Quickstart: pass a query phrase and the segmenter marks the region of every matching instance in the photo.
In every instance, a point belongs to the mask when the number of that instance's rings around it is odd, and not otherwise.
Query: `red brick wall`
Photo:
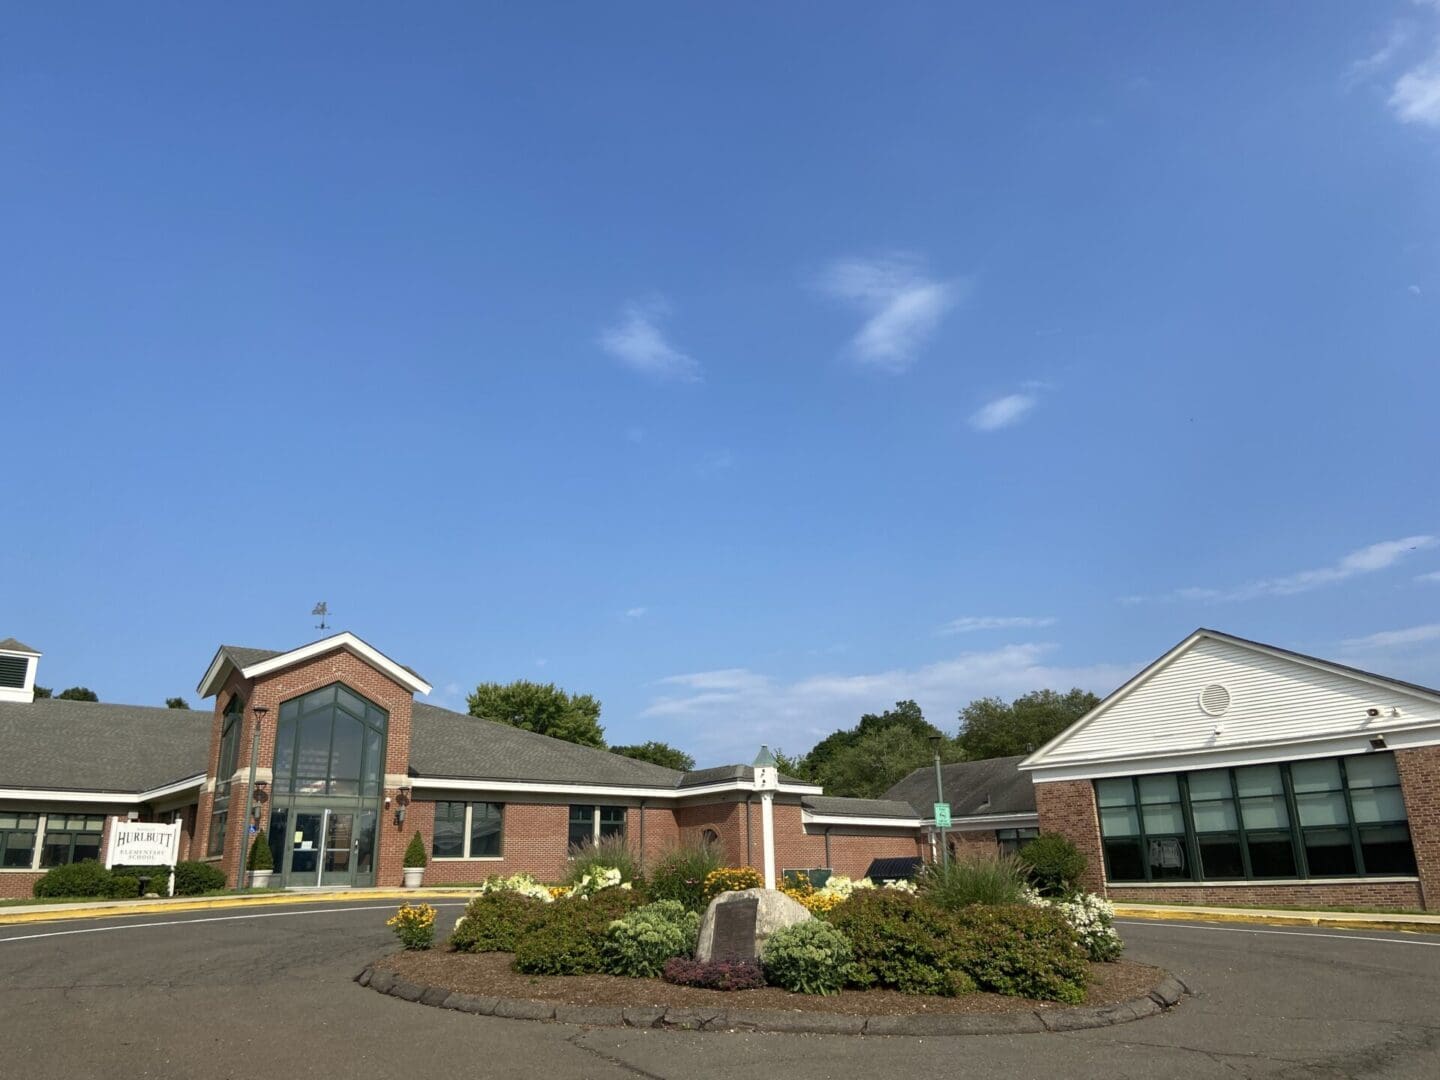
[[[920,852],[916,831],[832,827],[830,833],[830,859],[826,861],[824,827],[814,826],[812,832],[806,833],[802,820],[802,807],[797,804],[777,803],[774,808],[777,876],[784,870],[829,866],[838,874],[857,878],[864,875],[872,860],[879,858],[916,856]],[[763,852],[758,841],[754,852],[756,868],[763,871]],[[758,821],[760,814],[757,806],[752,818]]]
[[[1418,893],[1426,910],[1440,910],[1440,745],[1397,751],[1394,755],[1401,782],[1420,880]]]
[[[743,802],[729,801],[695,805],[685,805],[674,810],[679,842],[698,845],[706,828],[714,830],[719,836],[718,845],[728,866],[746,866],[746,807]],[[754,862],[760,862],[759,829],[760,811],[758,803],[751,809]]]
[[[1419,887],[1415,882],[1368,882],[1361,881],[1330,884],[1273,884],[1150,886],[1111,885],[1107,895],[1112,901],[1160,904],[1179,902],[1206,905],[1247,904],[1272,904],[1295,907],[1317,906],[1394,907],[1416,908],[1422,906]]]
[[[1085,857],[1087,864],[1083,884],[1087,890],[1105,895],[1104,858],[1093,784],[1088,780],[1036,782],[1034,786],[1040,831],[1059,833],[1067,837]]]
[[[963,857],[997,856],[999,849],[995,830],[967,830],[965,831],[953,831],[946,834],[948,844],[955,855]],[[923,845],[928,858],[929,843]]]
[[[502,857],[497,859],[429,860],[424,879],[427,884],[468,883],[481,881],[490,876],[528,872],[544,883],[552,883],[564,878],[568,869],[568,850],[567,845],[569,805],[508,803],[504,806],[502,826]],[[431,801],[415,801],[410,804],[403,829],[396,830],[391,816],[389,829],[400,833],[406,843],[418,830],[424,839],[428,855],[432,845],[435,803]],[[377,884],[392,885],[401,883],[397,869],[391,876],[380,879]],[[631,824],[627,820],[627,836]]]

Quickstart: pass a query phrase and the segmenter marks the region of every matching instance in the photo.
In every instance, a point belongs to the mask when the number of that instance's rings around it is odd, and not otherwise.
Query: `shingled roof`
[[[825,815],[905,819],[912,820],[921,816],[912,804],[903,800],[816,796],[807,796],[802,799],[802,807],[815,813]]]
[[[206,770],[213,714],[208,710],[182,710],[41,698],[32,703],[0,703],[0,787],[137,794],[201,774]]]
[[[955,818],[1003,814],[1034,813],[1036,809],[1033,785],[1029,775],[1017,768],[1026,755],[1018,755],[942,765],[942,778],[946,799]],[[915,770],[885,792],[885,798],[902,800],[911,804],[925,818],[930,818],[935,798],[935,780],[933,766]]]

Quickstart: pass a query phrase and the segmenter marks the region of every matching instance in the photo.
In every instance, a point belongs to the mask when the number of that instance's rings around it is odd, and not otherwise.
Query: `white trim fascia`
[[[907,829],[915,829],[921,826],[921,818],[911,818],[865,817],[813,813],[809,811],[802,811],[802,825],[818,825],[866,827],[883,827]]]
[[[1032,771],[1049,767],[1044,759],[1099,717],[1127,698],[1201,639],[1212,640],[1289,662],[1410,696],[1430,700],[1440,706],[1440,696],[1413,686],[1316,658],[1309,657],[1205,628],[1200,628],[1134,675],[1087,713],[1020,762],[1017,768],[1023,771]]]
[[[0,799],[45,802],[94,802],[124,805],[138,805],[182,793],[190,789],[202,787],[205,779],[203,773],[199,775],[139,793],[129,792],[86,791],[32,788],[0,788]]]
[[[1015,813],[953,817],[950,826],[943,830],[948,832],[983,831],[981,830],[1039,826],[1038,812],[1017,812]],[[927,829],[936,831],[937,827],[933,818],[922,819],[921,825]]]
[[[407,786],[437,790],[472,791],[492,791],[522,793],[626,797],[672,801],[698,796],[731,793],[753,794],[755,790],[752,783],[746,780],[732,780],[686,788],[655,788],[621,785],[566,784],[530,781],[444,778],[438,777],[409,777]],[[819,788],[782,786],[778,791],[789,794],[819,794],[824,790]]]
[[[823,795],[824,791],[823,786],[803,784],[789,784],[779,783],[776,790],[780,793],[810,795]]]
[[[142,792],[137,798],[142,802],[150,802],[187,791],[192,788],[198,788],[202,787],[206,778],[206,774],[202,773],[185,779]]]
[[[280,670],[339,649],[344,649],[351,652],[412,691],[428,695],[434,689],[428,682],[407,670],[349,631],[345,631],[246,667],[238,669],[242,677],[248,680]],[[220,689],[215,684],[223,667],[223,654],[218,652],[197,690],[203,697],[209,697]]]
[[[1440,722],[1433,721],[1424,726],[1365,733],[1216,747],[1206,750],[1174,751],[1116,759],[1065,762],[1033,768],[1030,772],[1032,783],[1093,779],[1273,763],[1407,749],[1440,744]],[[1386,745],[1382,748],[1372,747],[1369,740],[1383,734]]]

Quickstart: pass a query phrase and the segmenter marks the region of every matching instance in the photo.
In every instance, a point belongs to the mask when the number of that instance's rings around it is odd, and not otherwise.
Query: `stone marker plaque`
[[[757,959],[756,926],[759,903],[758,898],[748,897],[718,906],[715,912],[713,944],[710,955],[717,960]]]

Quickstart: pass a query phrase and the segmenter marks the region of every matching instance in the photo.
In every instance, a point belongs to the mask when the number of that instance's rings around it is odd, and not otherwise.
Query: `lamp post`
[[[934,757],[934,762],[936,793],[936,804],[944,803],[940,748],[942,737],[939,733],[929,737]],[[939,835],[943,865],[948,868],[949,862],[948,844],[945,832],[937,823],[936,827]]]
[[[254,799],[261,726],[265,716],[270,710],[265,706],[256,706],[251,710],[254,717],[245,811],[242,821],[241,847],[236,887],[238,891],[244,889],[249,850],[251,845],[250,832],[250,821]]]

